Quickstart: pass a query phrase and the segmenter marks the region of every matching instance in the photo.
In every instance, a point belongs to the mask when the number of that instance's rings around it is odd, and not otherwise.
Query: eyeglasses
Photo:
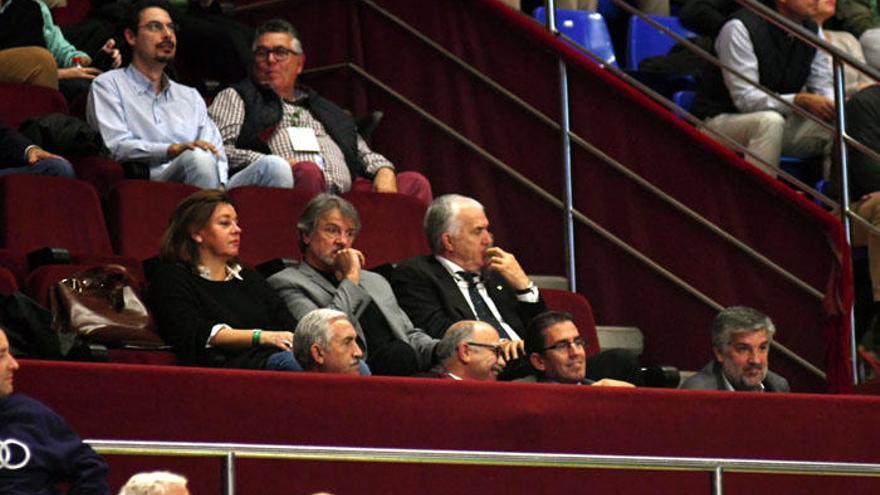
[[[158,21],[150,21],[138,26],[152,32],[162,32],[166,29],[176,34],[179,30],[179,24],[172,22],[173,23],[164,24]]]
[[[298,54],[293,50],[279,46],[270,49],[263,47],[255,49],[253,53],[255,58],[261,60],[268,60],[269,55],[271,54],[275,56],[276,60],[281,61],[286,60],[291,54]]]
[[[582,337],[578,337],[568,341],[562,341],[550,346],[544,348],[543,351],[557,351],[564,352],[570,349],[584,349],[586,345],[586,341]]]
[[[503,355],[503,349],[501,345],[497,344],[489,344],[474,342],[466,342],[465,341],[466,345],[479,347],[493,350],[497,358],[501,358]]]

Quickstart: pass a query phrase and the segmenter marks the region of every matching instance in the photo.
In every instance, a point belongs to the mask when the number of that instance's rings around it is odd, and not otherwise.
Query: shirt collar
[[[468,283],[457,273],[461,271],[466,271],[460,266],[456,263],[444,257],[439,255],[434,255],[437,260],[457,282],[463,282]],[[478,272],[478,276],[474,279],[475,283],[479,283],[481,280],[481,274]]]
[[[147,93],[153,95],[155,95],[153,84],[151,80],[131,63],[124,70],[129,77],[134,81],[135,85],[139,88],[138,93],[140,94]],[[167,95],[170,90],[170,85],[168,76],[163,73],[161,81],[161,88],[159,95]]]
[[[239,264],[235,263],[229,265],[228,263],[226,266],[226,275],[223,281],[229,281],[234,278],[243,281],[243,278],[240,274],[242,268]],[[198,275],[203,278],[210,281],[211,280],[211,273],[209,269],[205,266],[201,264],[197,266]]]

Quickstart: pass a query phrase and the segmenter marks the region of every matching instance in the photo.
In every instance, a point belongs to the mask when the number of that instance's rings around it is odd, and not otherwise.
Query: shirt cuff
[[[225,328],[232,328],[229,325],[222,323],[213,326],[210,334],[206,342],[205,348],[212,348],[211,342],[215,336],[220,331]]]
[[[534,283],[530,281],[529,286],[524,293],[518,293],[516,297],[518,301],[528,303],[537,303],[539,300],[539,292],[538,288]]]

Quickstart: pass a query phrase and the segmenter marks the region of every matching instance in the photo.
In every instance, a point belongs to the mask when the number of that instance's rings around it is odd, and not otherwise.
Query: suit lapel
[[[326,296],[332,297],[336,289],[325,277],[305,261],[302,261],[299,266],[300,272],[304,275],[318,287],[326,293]]]
[[[476,319],[476,315],[473,312],[468,302],[464,297],[457,283],[453,277],[446,269],[433,255],[428,255],[428,265],[431,270],[443,296],[450,308],[457,313],[457,317],[461,319]]]

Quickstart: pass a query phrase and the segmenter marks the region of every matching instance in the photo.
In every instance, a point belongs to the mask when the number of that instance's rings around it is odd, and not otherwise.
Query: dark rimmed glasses
[[[587,344],[585,339],[581,337],[578,337],[571,340],[561,341],[554,344],[550,346],[543,348],[543,351],[554,351],[565,352],[571,349],[584,349]]]

